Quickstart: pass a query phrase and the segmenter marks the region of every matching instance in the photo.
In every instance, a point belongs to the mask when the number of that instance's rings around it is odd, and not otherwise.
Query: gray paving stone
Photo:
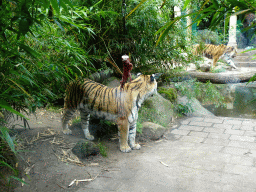
[[[222,124],[214,124],[213,127],[216,128],[228,129],[232,129],[232,126],[234,125]]]
[[[206,152],[209,153],[209,152],[214,153],[220,152],[224,147],[225,146],[220,146],[206,143],[202,143],[202,145],[201,143],[199,147],[198,145],[198,150],[201,150]]]
[[[244,175],[249,175],[247,174],[251,175],[256,173],[256,168],[251,166],[238,165],[228,164],[226,166],[225,164],[224,172],[229,173]]]
[[[189,125],[202,126],[209,126],[209,127],[214,123],[202,122],[193,121],[189,123]]]
[[[198,160],[183,162],[183,165],[189,167],[197,169],[201,169],[209,171],[223,171],[225,167],[225,163],[224,163],[220,161],[215,161],[203,159],[196,159]]]
[[[241,187],[256,188],[256,177],[249,176],[245,175],[233,174],[229,173],[225,173],[222,175],[221,182],[221,183],[226,184],[230,184],[239,188]],[[243,192],[243,190],[240,191]]]
[[[237,174],[227,173],[223,173],[221,179],[221,183],[225,184],[236,185],[236,186],[239,185],[241,187],[245,186],[243,184],[243,177],[241,177],[241,176]]]
[[[223,123],[224,119],[222,118],[211,118],[207,117],[202,121],[206,122],[215,123],[220,123],[218,124]]]
[[[228,134],[222,134],[214,133],[210,133],[208,136],[208,138],[222,139],[230,139],[228,138],[232,135]]]
[[[244,136],[235,135],[231,135],[229,139],[232,140],[245,141],[250,142],[254,142],[255,140],[255,138],[254,137]]]
[[[218,183],[220,182],[222,177],[222,173],[217,171],[213,171],[201,170],[196,170],[198,171],[197,174],[197,179],[199,179],[205,181],[209,181]]]
[[[256,131],[245,131],[244,136],[255,137],[256,137]]]
[[[227,129],[227,131],[226,129],[224,133],[226,134],[235,135],[243,135],[245,131],[241,130],[232,130]]]
[[[229,142],[230,141],[226,139],[212,138],[206,138],[206,141],[205,139],[204,143],[209,144],[223,146],[228,146]]]
[[[251,157],[252,157],[256,158],[256,150],[249,150],[251,151],[247,154]]]
[[[190,120],[185,120],[180,122],[182,125],[186,125],[190,123]]]
[[[205,119],[202,117],[190,117],[192,118],[188,118],[187,120],[192,121],[203,121]]]
[[[242,120],[226,119],[225,119],[223,123],[224,124],[228,124],[237,125],[241,125],[242,124]]]
[[[175,129],[170,132],[177,135],[188,135],[190,131],[189,130],[185,130]]]
[[[242,126],[240,125],[233,125],[231,129],[232,130],[240,130]]]
[[[222,192],[255,192],[255,189],[253,188],[243,187],[231,185],[225,185],[222,190]]]
[[[205,139],[201,137],[188,136],[184,136],[180,139],[180,141],[189,142],[196,143],[200,143]]]
[[[206,138],[207,137],[209,133],[200,132],[192,131],[188,134],[191,136],[200,137]]]
[[[226,129],[220,128],[215,128],[209,127],[205,127],[203,130],[203,132],[217,133],[221,134],[225,132],[223,131]]]
[[[220,152],[234,155],[243,155],[249,152],[249,149],[246,149],[234,147],[226,147]]]
[[[179,128],[179,130],[183,130],[196,131],[201,131],[205,128],[203,127],[192,126],[186,125],[181,125]]]
[[[228,146],[233,147],[237,147],[241,148],[248,149],[256,150],[256,143],[252,142],[238,141],[232,140],[234,141],[230,141],[228,145]]]
[[[249,131],[253,131],[254,130],[254,126],[248,125],[244,125],[239,128],[242,130]]]
[[[244,156],[240,156],[232,155],[232,157],[230,159],[230,164],[242,165],[249,166],[253,166],[254,164],[254,158],[252,157]]]
[[[252,126],[256,126],[256,121],[254,120],[244,120],[243,122],[242,120],[242,125],[244,125],[249,126],[247,125]]]
[[[219,153],[214,152],[210,152],[203,158],[206,160],[212,161],[216,161],[225,163],[229,163],[231,159],[232,155],[231,154]]]

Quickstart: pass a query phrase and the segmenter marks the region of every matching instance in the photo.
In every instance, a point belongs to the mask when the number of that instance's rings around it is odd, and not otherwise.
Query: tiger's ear
[[[141,73],[137,73],[136,76],[136,78],[140,76],[141,75],[143,74]]]
[[[155,75],[153,73],[150,77],[150,81],[153,82],[154,82],[155,78]]]

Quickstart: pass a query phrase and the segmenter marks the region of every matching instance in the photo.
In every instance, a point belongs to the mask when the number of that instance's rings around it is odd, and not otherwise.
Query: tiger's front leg
[[[137,150],[141,148],[141,147],[140,145],[135,143],[136,133],[136,120],[134,123],[130,124],[129,131],[129,135],[128,139],[129,137],[129,142],[130,146],[134,151],[134,149]]]
[[[90,134],[89,129],[89,124],[90,114],[80,109],[81,121],[81,125],[86,139],[90,140],[94,140],[94,136]]]
[[[68,127],[69,120],[71,119],[75,111],[76,110],[70,109],[65,109],[62,119],[62,123],[63,133],[67,135],[71,134],[72,132]]]
[[[123,152],[130,152],[131,150],[131,149],[128,144],[128,136],[129,126],[128,119],[126,118],[121,117],[117,119],[117,123],[120,135],[120,150]]]

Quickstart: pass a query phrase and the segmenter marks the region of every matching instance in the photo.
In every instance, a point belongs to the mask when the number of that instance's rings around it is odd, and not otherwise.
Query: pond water
[[[222,107],[215,108],[215,106],[213,105],[204,105],[204,107],[215,115],[217,116],[228,117],[249,118],[256,119],[256,84],[254,81],[253,83],[246,84],[248,83],[230,84],[226,85],[224,89],[221,90],[222,94],[228,102],[226,108]]]
[[[232,117],[243,118],[252,119],[256,119],[256,108],[255,110],[249,109],[248,108],[243,106],[245,108],[237,108],[229,109],[221,107],[215,108],[215,106],[213,105],[204,105],[204,107],[215,115],[217,116],[226,117]]]

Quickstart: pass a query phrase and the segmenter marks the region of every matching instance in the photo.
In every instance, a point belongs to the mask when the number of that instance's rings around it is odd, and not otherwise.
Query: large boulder
[[[139,112],[139,122],[148,122],[148,121],[156,123],[163,126],[163,127],[167,127],[174,119],[174,115],[173,104],[168,100],[164,98],[159,94],[158,93],[153,96],[145,100]]]
[[[200,64],[200,68],[202,72],[206,72],[210,71],[211,67],[211,64],[207,63],[202,63],[204,64]]]
[[[190,116],[215,116],[215,115],[203,107],[198,100],[194,98],[188,99],[187,95],[182,97],[178,97],[177,103],[182,105],[184,106],[188,106],[188,109],[193,109],[191,110],[187,110],[185,113],[185,115]]]
[[[79,140],[81,141],[78,141],[72,150],[72,151],[78,158],[82,159],[88,157],[92,155],[96,155],[99,154],[100,150],[99,149],[93,142],[84,140]]]
[[[166,128],[160,125],[150,122],[143,122],[142,124],[143,130],[142,128],[142,133],[143,137],[147,138],[151,140],[157,140],[161,138],[165,132],[166,130]]]

